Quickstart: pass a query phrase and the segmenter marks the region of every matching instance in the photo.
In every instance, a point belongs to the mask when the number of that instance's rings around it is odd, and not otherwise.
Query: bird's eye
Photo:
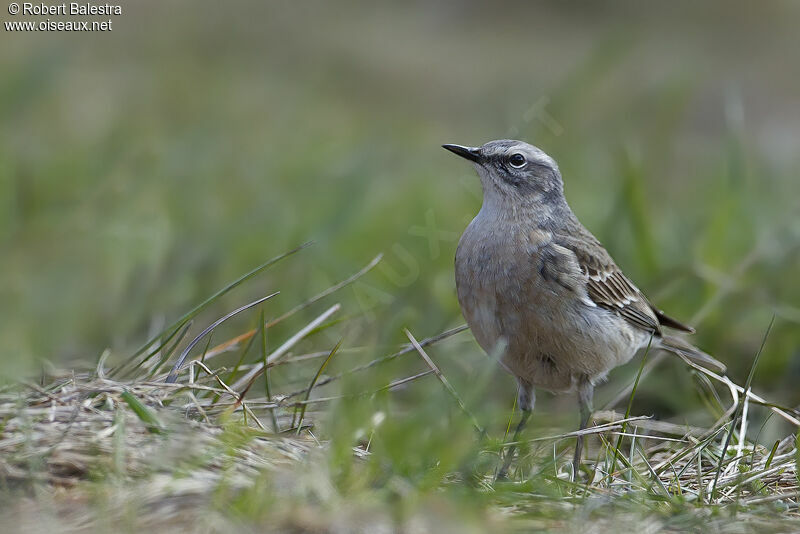
[[[524,156],[520,153],[516,153],[510,156],[509,161],[510,165],[515,168],[521,168],[525,166],[527,162]]]

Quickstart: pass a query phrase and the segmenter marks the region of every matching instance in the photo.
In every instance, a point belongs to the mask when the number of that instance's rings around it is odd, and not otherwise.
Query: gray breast
[[[543,285],[538,277],[539,250],[545,245],[542,234],[531,231],[522,232],[519,228],[505,229],[483,225],[477,216],[462,236],[456,254],[455,270],[458,297],[462,312],[478,343],[489,354],[496,353],[498,347],[504,348],[499,360],[506,370],[536,386],[555,391],[570,391],[578,375],[585,375],[596,379],[603,376],[612,368],[631,358],[636,351],[631,345],[630,332],[615,315],[599,308],[591,308],[567,294],[568,290],[555,284]]]

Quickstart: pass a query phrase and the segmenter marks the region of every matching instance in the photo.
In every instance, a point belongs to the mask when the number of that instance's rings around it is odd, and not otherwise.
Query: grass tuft
[[[703,524],[723,531],[743,520],[790,530],[799,527],[796,433],[767,448],[747,439],[746,425],[736,426],[736,420],[748,418],[747,404],[762,405],[791,423],[796,413],[751,393],[761,346],[744,387],[694,364],[714,424],[706,428],[635,415],[633,399],[649,358],[643,357],[624,412],[596,411],[593,426],[578,432],[535,430],[528,440],[512,443],[490,437],[508,429],[484,424],[486,414],[469,410],[451,381],[424,348],[449,345],[464,325],[418,341],[406,328],[408,344],[386,347],[384,355],[363,362],[364,355],[378,347],[344,347],[343,334],[330,350],[329,330],[350,328],[354,313],[332,322],[343,306],[335,303],[295,330],[277,327],[260,306],[254,335],[239,334],[219,347],[243,346],[228,370],[221,352],[208,348],[210,335],[219,324],[264,302],[266,296],[223,316],[178,350],[189,329],[184,323],[152,368],[139,364],[126,379],[106,370],[106,353],[92,370],[50,371],[39,384],[19,383],[0,392],[0,487],[17,494],[51,492],[50,500],[10,498],[19,515],[23,505],[54,518],[65,529],[121,523],[131,530],[164,529],[176,524],[189,531],[238,522],[263,530],[330,530],[330,520],[346,531],[364,524],[409,524],[445,515],[449,523],[493,531],[501,527],[526,530],[583,529],[588,520],[600,530],[655,526],[679,531]],[[571,481],[571,440],[580,435],[598,445],[584,463],[591,475],[583,485]],[[521,444],[527,452],[516,460],[514,481],[494,482],[498,449]],[[398,376],[398,357],[416,352],[426,364],[426,371]],[[407,395],[430,399],[427,409],[405,414]],[[460,410],[440,402],[437,383],[422,379],[433,374]],[[728,388],[734,402],[727,409],[715,388]],[[194,346],[206,337],[206,350],[187,362]],[[263,396],[248,395],[258,379],[264,379]],[[175,361],[168,377],[157,373],[166,361]],[[317,295],[328,296],[348,284],[340,283]],[[301,517],[315,518],[319,523],[298,526]],[[267,333],[278,345],[270,352]],[[727,452],[735,437],[736,454]],[[249,355],[257,340],[261,350]]]

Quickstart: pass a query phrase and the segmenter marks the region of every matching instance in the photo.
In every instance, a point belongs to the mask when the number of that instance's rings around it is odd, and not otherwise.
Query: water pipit
[[[534,387],[560,394],[577,391],[580,410],[580,429],[586,428],[591,414],[594,387],[610,370],[629,361],[637,351],[647,346],[665,349],[704,366],[724,371],[724,365],[685,341],[667,334],[664,327],[692,334],[694,330],[653,306],[636,286],[625,276],[599,241],[580,223],[565,200],[562,177],[555,161],[537,147],[515,140],[496,140],[475,148],[447,144],[442,147],[474,163],[483,188],[483,206],[462,235],[455,257],[455,275],[460,308],[479,345],[489,354],[498,352],[501,366],[516,378],[518,385],[518,404],[523,413],[515,433],[515,442],[534,408]],[[580,465],[583,438],[579,435],[573,461],[576,476]],[[506,477],[514,451],[512,446],[497,477]]]

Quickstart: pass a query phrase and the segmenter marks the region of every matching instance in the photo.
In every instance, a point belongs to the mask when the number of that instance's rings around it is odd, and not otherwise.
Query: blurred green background
[[[43,359],[67,366],[93,362],[108,347],[118,362],[158,329],[252,267],[309,239],[316,244],[220,301],[197,324],[203,324],[268,291],[282,291],[267,310],[273,317],[360,268],[381,251],[383,264],[340,296],[348,315],[360,315],[345,344],[371,347],[369,358],[403,339],[403,326],[422,338],[462,322],[455,297],[452,262],[458,236],[480,206],[480,187],[472,168],[438,147],[445,142],[477,145],[495,138],[519,138],[540,146],[559,162],[572,208],[653,301],[676,317],[696,320],[696,343],[728,364],[732,378],[742,383],[773,313],[777,318],[754,381],[756,391],[786,405],[800,404],[800,155],[799,4],[795,2],[745,3],[430,3],[137,1],[125,4],[110,33],[0,33],[0,375],[36,374]],[[495,369],[466,334],[431,353],[461,391],[490,371],[487,411],[513,402],[513,381]],[[668,417],[700,406],[692,381],[681,362],[668,361],[640,386],[638,411]],[[634,364],[615,372],[598,395],[601,405],[632,378]],[[573,399],[543,399],[559,406],[566,422],[576,419]],[[314,308],[290,326],[296,329],[322,310]],[[232,334],[252,326],[252,316],[229,329]]]

